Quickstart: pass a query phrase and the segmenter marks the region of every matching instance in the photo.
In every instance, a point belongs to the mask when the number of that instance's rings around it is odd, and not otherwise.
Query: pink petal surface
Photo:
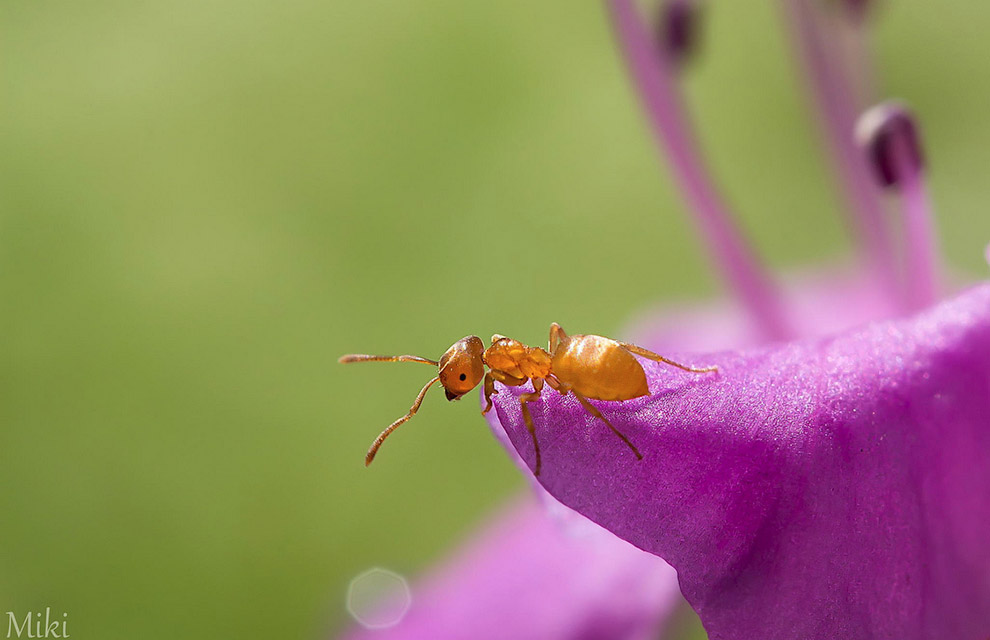
[[[499,514],[481,534],[445,561],[443,565],[413,589],[412,607],[399,625],[385,630],[354,630],[348,639],[415,640],[469,639],[474,640],[614,639],[641,640],[662,638],[657,635],[682,599],[674,570],[659,558],[638,549],[548,498],[550,510],[531,496]]]
[[[644,360],[651,396],[624,402],[595,402],[645,455],[641,462],[602,424],[587,416],[575,399],[550,392],[531,406],[543,454],[542,485],[557,499],[640,548],[664,558],[678,570],[682,590],[714,640],[764,638],[986,638],[990,630],[990,287],[984,284],[913,318],[871,324],[833,336],[710,355],[667,354],[686,362],[719,365],[719,374],[696,375]],[[492,425],[497,435],[501,427],[529,466],[535,460],[516,397],[529,386],[499,389]]]
[[[781,282],[782,313],[787,325],[798,328],[801,338],[836,333],[873,320],[892,317],[899,311],[895,300],[875,281],[847,269],[835,267],[827,270],[815,270],[790,275]],[[738,302],[728,299],[717,299],[693,304],[658,306],[637,314],[619,334],[626,340],[655,350],[683,352],[733,350],[765,344],[766,332],[753,325],[752,317]]]

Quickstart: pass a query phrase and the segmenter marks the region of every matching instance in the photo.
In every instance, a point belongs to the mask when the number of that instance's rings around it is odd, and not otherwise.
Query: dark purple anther
[[[923,169],[924,161],[915,120],[910,111],[902,104],[895,102],[885,102],[870,109],[861,116],[856,126],[856,139],[863,149],[878,181],[885,187],[901,186],[909,173],[914,177]]]
[[[915,119],[905,106],[896,102],[886,102],[871,108],[861,116],[856,128],[856,137],[863,149],[877,179],[883,186],[896,189],[902,203],[904,225],[907,284],[906,299],[911,307],[921,309],[937,298],[938,280],[936,237],[930,201],[923,171],[924,162]]]
[[[666,57],[678,66],[684,63],[697,48],[699,36],[699,24],[701,16],[701,0],[662,0],[659,9],[659,17],[656,27],[656,34],[658,46],[662,55]]]
[[[877,4],[876,0],[833,0],[832,4],[837,5],[839,9],[845,12],[852,20],[862,20],[867,17],[875,4]]]

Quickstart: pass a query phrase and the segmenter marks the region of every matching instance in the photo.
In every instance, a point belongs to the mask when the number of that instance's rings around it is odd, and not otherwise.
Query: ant
[[[551,323],[548,350],[528,346],[518,341],[496,334],[492,336],[491,346],[486,349],[478,336],[468,336],[454,343],[438,361],[411,355],[387,356],[353,354],[340,357],[339,363],[379,361],[384,362],[415,362],[438,366],[438,374],[423,387],[408,413],[388,426],[375,440],[365,458],[366,467],[372,462],[385,439],[397,428],[416,414],[430,387],[439,381],[444,388],[447,400],[456,400],[476,387],[482,380],[486,405],[482,412],[484,416],[492,407],[492,396],[498,393],[494,385],[496,381],[508,386],[520,386],[532,379],[533,391],[519,397],[525,425],[532,438],[536,457],[534,475],[540,475],[541,463],[540,449],[528,403],[540,398],[545,383],[563,395],[571,392],[590,415],[601,420],[642,460],[640,452],[589,400],[621,401],[649,395],[645,371],[634,355],[670,365],[692,373],[717,372],[717,367],[696,368],[681,364],[638,346],[595,335],[567,335],[557,323]]]

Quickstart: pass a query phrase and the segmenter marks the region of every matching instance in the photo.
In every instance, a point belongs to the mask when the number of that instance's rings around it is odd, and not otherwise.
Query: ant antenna
[[[350,354],[339,357],[338,362],[341,363],[367,362],[415,362],[429,364],[434,366],[438,366],[438,361],[411,355],[386,356],[359,354]]]
[[[420,392],[408,413],[388,426],[375,440],[369,450],[364,461],[366,466],[370,465],[376,455],[378,450],[385,440],[395,429],[415,415],[423,401],[427,392],[432,385],[439,381],[439,375],[428,382]],[[412,356],[399,356],[390,359],[405,358],[416,358]],[[362,356],[366,358],[376,358],[376,356]],[[420,361],[426,359],[417,359],[413,361]],[[341,358],[341,362],[345,362],[344,358]],[[347,363],[355,360],[346,360]]]

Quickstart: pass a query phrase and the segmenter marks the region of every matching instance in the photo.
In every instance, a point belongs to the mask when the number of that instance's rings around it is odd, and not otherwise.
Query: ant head
[[[439,361],[439,375],[440,381],[444,388],[448,400],[456,400],[473,389],[480,383],[484,375],[484,363],[482,358],[485,348],[481,339],[476,336],[467,336],[454,344],[444,354]]]

